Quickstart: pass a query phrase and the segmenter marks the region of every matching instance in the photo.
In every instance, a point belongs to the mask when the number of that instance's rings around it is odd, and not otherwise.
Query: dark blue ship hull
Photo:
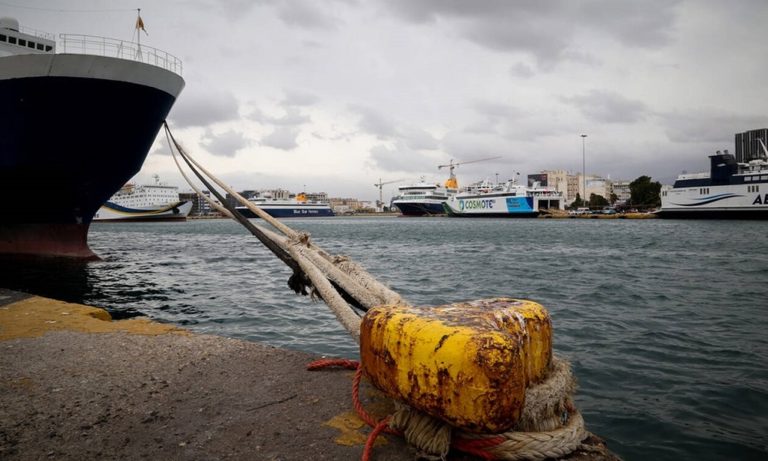
[[[274,207],[264,206],[260,208],[274,218],[305,217],[329,217],[335,215],[331,208],[323,206],[323,207],[300,206],[292,207]],[[246,207],[236,207],[236,210],[244,216],[248,218],[258,218],[255,214]]]
[[[0,79],[0,193],[4,198],[3,210],[0,214],[0,253],[29,254],[51,256],[94,257],[87,245],[87,231],[95,212],[115,192],[139,171],[160,128],[175,100],[175,96],[152,86],[114,79],[77,77],[35,76],[29,77]],[[0,59],[0,73],[7,71],[1,67],[13,57]],[[130,63],[141,69],[142,63]],[[180,81],[179,92],[184,82],[174,74]]]
[[[415,216],[436,215],[445,214],[442,203],[424,203],[412,202],[410,203],[399,203],[395,205],[400,211],[403,216]]]

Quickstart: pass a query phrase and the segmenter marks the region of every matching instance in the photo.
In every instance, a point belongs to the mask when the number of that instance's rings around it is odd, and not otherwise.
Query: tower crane
[[[374,184],[374,186],[379,188],[379,193],[380,195],[378,203],[378,211],[383,211],[383,205],[382,186],[384,185],[391,184],[403,181],[405,179],[401,179],[390,181],[384,182],[383,183],[381,178],[379,178],[379,182]]]
[[[458,183],[456,178],[454,174],[454,170],[457,166],[465,164],[480,162],[485,161],[501,158],[501,156],[492,157],[461,162],[454,163],[452,158],[448,164],[442,165],[438,165],[438,169],[449,168],[449,178],[445,184],[446,188],[451,189],[458,189]]]

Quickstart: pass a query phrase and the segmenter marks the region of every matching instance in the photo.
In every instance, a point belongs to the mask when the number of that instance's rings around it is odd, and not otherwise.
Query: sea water
[[[288,225],[310,233],[314,242],[330,253],[348,255],[414,305],[433,305],[498,296],[526,298],[542,303],[553,319],[555,353],[571,361],[579,385],[576,400],[590,431],[606,439],[608,447],[626,460],[656,459],[768,459],[768,223],[743,221],[482,219],[420,218],[339,218],[289,219]],[[4,262],[0,286],[107,308],[116,316],[144,315],[200,332],[250,340],[331,356],[357,358],[357,347],[324,304],[295,294],[286,285],[291,271],[236,222],[226,220],[192,220],[180,223],[94,223],[88,241],[102,261],[86,263],[59,261],[54,263]]]

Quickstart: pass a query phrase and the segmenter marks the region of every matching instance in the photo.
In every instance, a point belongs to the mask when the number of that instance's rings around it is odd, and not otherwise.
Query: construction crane
[[[452,158],[448,164],[444,165],[439,165],[437,169],[449,168],[449,178],[445,184],[446,188],[451,189],[458,189],[458,183],[454,174],[454,169],[460,165],[479,162],[497,159],[501,158],[501,156],[494,157],[486,158],[454,163]]]
[[[382,182],[381,178],[379,178],[379,182],[374,184],[374,186],[379,188],[379,191],[380,195],[378,203],[378,207],[377,207],[379,212],[383,211],[383,205],[382,186],[384,185],[391,184],[403,181],[404,179],[393,180],[393,181]]]

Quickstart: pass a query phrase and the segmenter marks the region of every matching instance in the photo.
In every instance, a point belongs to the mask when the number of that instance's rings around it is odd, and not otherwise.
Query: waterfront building
[[[195,192],[181,192],[179,195],[179,199],[183,201],[191,201],[193,205],[189,215],[192,216],[207,216],[211,214],[211,208],[208,202],[202,197]],[[203,194],[210,197],[210,192],[206,190],[202,190]]]
[[[533,181],[539,181],[542,186],[548,187],[562,193],[566,203],[573,200],[576,192],[575,185],[576,178],[570,179],[571,175],[565,170],[543,170],[538,174],[532,175],[528,175],[528,185],[531,186]],[[572,182],[575,188],[569,187]]]
[[[356,212],[366,207],[359,199],[353,198],[334,198],[336,197],[328,199],[330,205],[336,214],[343,214],[349,212]]]
[[[758,140],[759,138],[763,143],[768,144],[768,128],[764,128],[762,129],[757,129],[735,134],[735,146],[736,150],[735,157],[736,161],[742,163],[747,163],[750,161],[760,157],[762,153],[762,148]]]
[[[607,200],[609,200],[612,187],[612,180],[598,176],[593,175],[591,176],[587,176],[586,181],[586,193],[584,196],[588,201],[592,194],[599,196],[601,196]]]
[[[612,182],[612,192],[617,198],[617,203],[624,204],[628,203],[631,197],[631,193],[630,186],[631,181],[623,180],[617,180]],[[608,197],[609,201],[611,199]]]

